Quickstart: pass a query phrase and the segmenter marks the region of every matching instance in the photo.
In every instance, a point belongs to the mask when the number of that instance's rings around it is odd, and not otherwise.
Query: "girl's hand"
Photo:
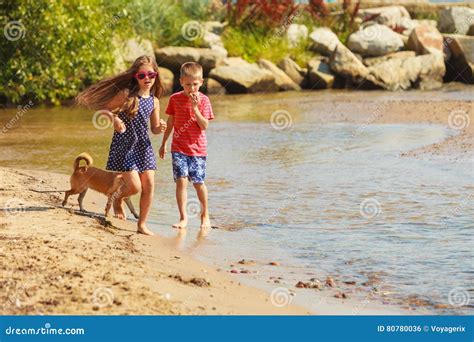
[[[124,133],[126,131],[126,127],[124,123],[120,118],[116,117],[114,117],[114,128],[117,132],[122,133]]]
[[[159,129],[160,133],[162,133],[166,130],[167,126],[167,123],[162,119],[160,119],[159,124]]]
[[[166,148],[166,146],[164,145],[162,145],[159,150],[159,157],[162,159],[166,158],[165,157],[166,151],[167,153]]]

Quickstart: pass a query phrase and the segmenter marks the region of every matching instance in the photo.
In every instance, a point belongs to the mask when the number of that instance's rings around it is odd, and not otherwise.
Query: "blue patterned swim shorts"
[[[178,152],[172,152],[173,177],[175,182],[179,178],[186,177],[193,183],[204,183],[206,175],[206,157],[202,156],[187,156]]]

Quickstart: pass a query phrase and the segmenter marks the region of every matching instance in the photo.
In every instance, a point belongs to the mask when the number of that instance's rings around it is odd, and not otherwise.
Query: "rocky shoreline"
[[[299,65],[292,59],[287,57],[276,63],[263,58],[252,64],[241,57],[229,56],[221,38],[227,23],[213,22],[201,22],[197,29],[203,40],[203,47],[168,46],[155,49],[150,41],[133,39],[126,42],[121,50],[121,65],[132,61],[138,56],[144,54],[154,55],[160,66],[161,79],[168,94],[178,89],[179,66],[184,62],[193,61],[203,65],[205,77],[204,92],[211,94],[228,94],[270,92],[307,89],[383,89],[393,91],[413,89],[430,90],[440,88],[444,82],[456,81],[474,85],[474,8],[465,6],[439,6],[438,20],[413,20],[405,6],[394,5],[389,6],[367,8],[359,10],[356,19],[360,29],[348,37],[347,43],[343,44],[335,33],[328,27],[308,27],[301,24],[289,23],[284,33],[290,44],[296,44],[303,40],[309,42],[308,46],[314,57],[303,66]],[[273,44],[271,39],[265,43],[270,50]]]

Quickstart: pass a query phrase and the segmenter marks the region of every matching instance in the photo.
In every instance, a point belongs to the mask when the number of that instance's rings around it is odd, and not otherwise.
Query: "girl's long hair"
[[[129,69],[117,75],[102,80],[79,93],[76,99],[76,103],[89,109],[98,110],[108,109],[115,113],[122,112],[126,112],[131,119],[136,116],[138,111],[138,96],[139,86],[137,81],[134,76],[138,71],[142,65],[151,65],[156,73],[159,73],[158,66],[154,58],[145,55],[137,58]],[[150,91],[150,95],[160,98],[163,93],[163,88],[158,74]]]

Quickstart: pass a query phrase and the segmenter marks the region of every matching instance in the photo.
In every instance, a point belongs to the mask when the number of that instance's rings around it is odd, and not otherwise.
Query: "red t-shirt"
[[[170,96],[169,102],[166,110],[166,114],[174,116],[174,130],[171,148],[171,152],[178,152],[188,156],[207,156],[207,141],[205,131],[200,128],[196,120],[192,107],[190,98],[185,95],[183,90]],[[207,120],[212,120],[214,116],[209,98],[205,94],[199,93],[200,102],[198,106],[200,112]]]

